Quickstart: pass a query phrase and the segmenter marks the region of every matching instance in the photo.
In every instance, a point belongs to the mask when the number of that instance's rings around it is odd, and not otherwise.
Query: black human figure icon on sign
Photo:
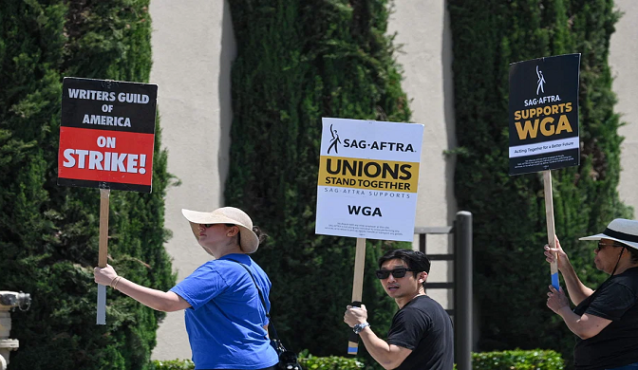
[[[336,130],[333,129],[333,125],[331,123],[330,130],[330,131],[332,135],[332,140],[330,145],[328,148],[327,153],[330,154],[330,150],[334,147],[336,153],[338,154],[338,145],[336,144],[341,143],[341,142]]]

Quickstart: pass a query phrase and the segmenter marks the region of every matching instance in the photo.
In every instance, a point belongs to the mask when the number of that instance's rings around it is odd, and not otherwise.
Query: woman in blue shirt
[[[217,259],[205,263],[167,292],[145,287],[118,276],[113,267],[94,268],[95,281],[99,284],[110,286],[151,308],[167,312],[185,309],[185,321],[196,369],[231,369],[252,370],[272,368],[278,363],[278,357],[268,338],[268,319],[265,314],[270,310],[269,294],[271,283],[267,275],[248,255],[256,251],[264,236],[253,224],[249,216],[238,208],[224,207],[211,212],[181,211],[188,221],[201,247]],[[255,282],[261,291],[267,307],[262,304]],[[249,274],[239,263],[245,265],[252,273],[255,283]]]

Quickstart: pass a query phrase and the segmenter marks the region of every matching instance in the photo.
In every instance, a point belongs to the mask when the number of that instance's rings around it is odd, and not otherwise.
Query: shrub
[[[353,358],[349,358],[333,356],[325,357],[319,357],[313,356],[306,351],[303,351],[299,356],[299,362],[304,370],[359,370],[364,367],[362,363]],[[190,360],[176,360],[164,361],[154,360],[149,367],[149,370],[194,370],[194,363]]]
[[[564,369],[563,361],[559,353],[551,350],[543,350],[538,349],[534,350],[517,350],[498,352],[494,352],[472,353],[472,366],[473,370],[560,370]]]
[[[557,352],[549,350],[543,350],[538,349],[525,351],[523,350],[518,350],[499,352],[472,353],[473,370],[560,370],[564,369],[563,360]],[[299,354],[299,362],[304,370],[360,370],[366,367],[363,363],[353,358],[340,357],[336,356],[318,357],[309,354],[306,349]],[[193,361],[186,360],[158,361],[154,360],[148,370],[193,370],[194,366]]]
[[[354,358],[348,357],[349,358],[335,356],[321,357],[317,357],[313,356],[306,351],[303,351],[299,357],[299,361],[304,370],[359,370],[364,368],[364,364]]]
[[[165,361],[155,360],[151,361],[151,365],[149,366],[149,370],[193,370],[195,367],[194,363],[191,360],[188,359],[184,360],[171,360]]]

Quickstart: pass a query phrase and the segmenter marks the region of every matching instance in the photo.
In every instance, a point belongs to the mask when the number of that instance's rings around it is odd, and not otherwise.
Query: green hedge
[[[193,361],[187,359],[185,360],[166,360],[168,361],[153,360],[150,365],[148,369],[151,370],[194,370],[195,366]]]
[[[299,362],[304,370],[359,370],[365,367],[363,363],[353,358],[349,358],[333,356],[325,357],[320,357],[312,356],[305,351],[299,355]],[[194,370],[194,363],[190,360],[178,360],[162,361],[154,360],[148,370]]]
[[[543,350],[538,349],[534,350],[517,350],[498,352],[494,352],[472,353],[472,368],[475,370],[560,370],[564,369],[564,363],[559,353],[551,350]]]
[[[304,370],[359,370],[364,368],[364,363],[354,358],[348,357],[329,356],[327,357],[316,357],[310,354],[306,351],[304,351],[300,354],[299,361]]]
[[[473,370],[560,370],[564,369],[564,364],[560,354],[554,351],[537,349],[528,351],[520,350],[497,352],[472,353]],[[317,357],[310,354],[306,351],[302,351],[299,357],[299,361],[304,370],[359,370],[365,368],[365,364],[353,358],[338,357],[336,356],[322,357]],[[193,361],[187,360],[157,361],[156,359],[148,370],[190,370],[194,369]]]

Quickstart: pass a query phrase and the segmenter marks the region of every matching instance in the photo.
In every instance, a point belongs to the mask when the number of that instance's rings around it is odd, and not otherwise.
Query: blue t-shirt
[[[210,261],[201,266],[171,290],[187,301],[192,307],[185,310],[185,323],[192,351],[192,358],[196,369],[262,369],[278,364],[278,357],[271,345],[264,326],[268,323],[266,313],[252,279],[243,267],[230,259],[241,262],[250,269],[264,297],[269,312],[270,308],[269,295],[271,283],[267,275],[247,254],[230,254],[216,260]]]

